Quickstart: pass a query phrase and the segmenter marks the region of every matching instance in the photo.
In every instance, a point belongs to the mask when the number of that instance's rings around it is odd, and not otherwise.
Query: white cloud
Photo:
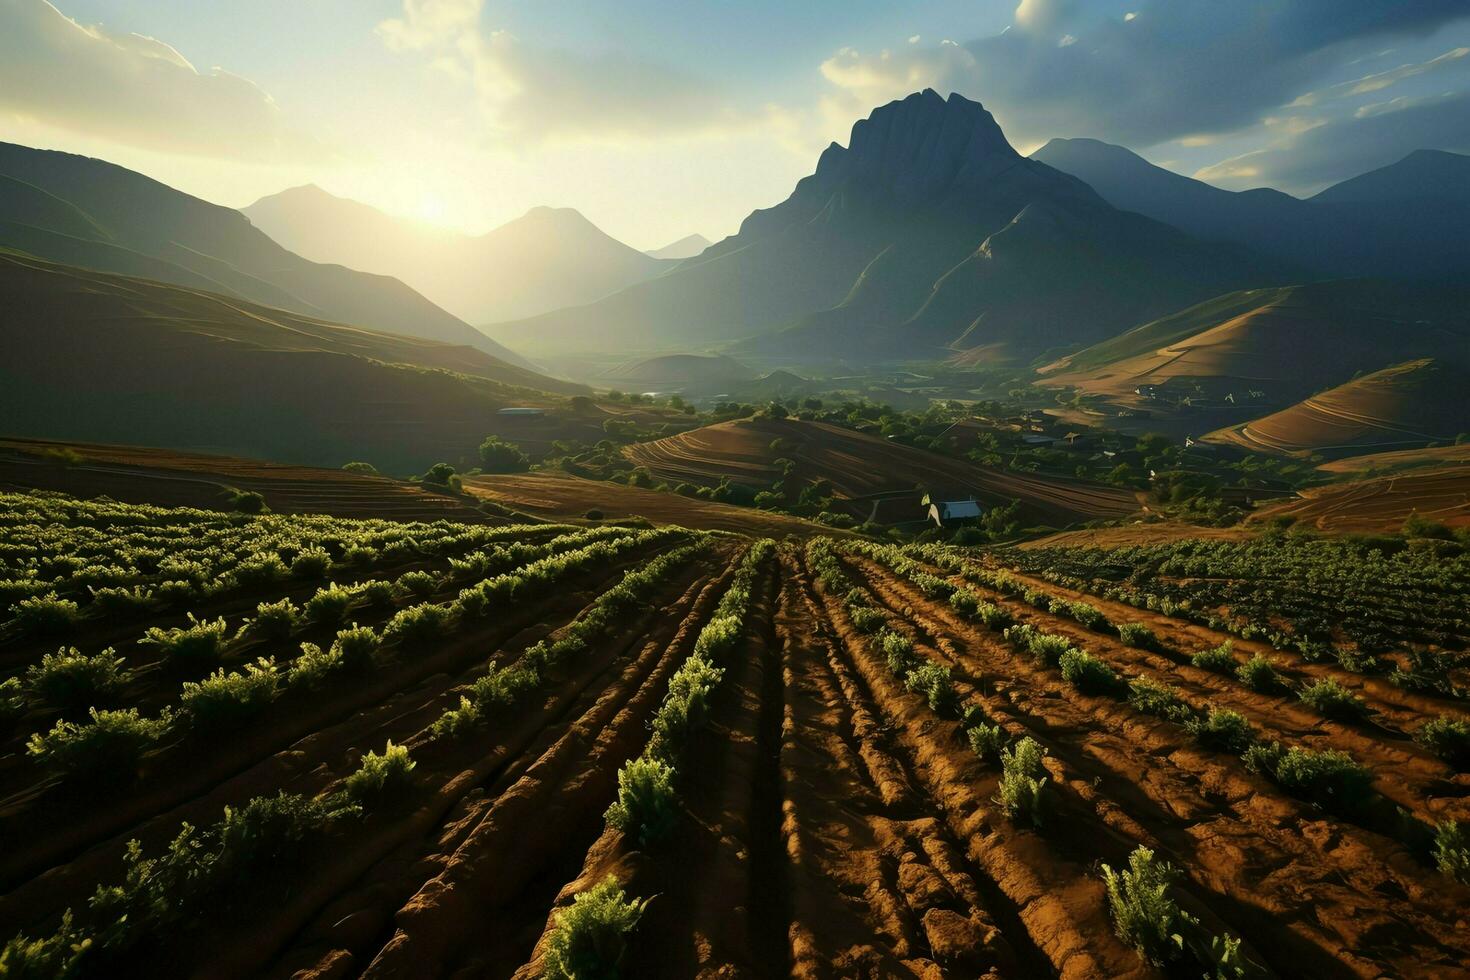
[[[24,120],[145,149],[233,159],[270,160],[321,155],[321,147],[288,128],[272,98],[250,80],[216,67],[202,73],[168,43],[135,34],[117,33],[73,21],[46,0],[5,0],[0,3],[0,110]]]
[[[1298,97],[1291,103],[1291,107],[1303,107],[1314,106],[1324,102],[1380,91],[1407,79],[1452,67],[1465,67],[1470,63],[1464,60],[1470,55],[1470,47],[1457,47],[1425,62],[1404,64],[1392,69],[1334,85],[1320,91],[1306,93]]]
[[[431,67],[462,79],[471,87],[489,131],[499,139],[526,142],[575,139],[615,140],[673,135],[725,135],[757,124],[760,117],[735,110],[709,81],[659,64],[614,53],[589,54],[533,45],[504,30],[486,30],[481,26],[482,0],[403,0],[403,16],[381,21],[376,31],[390,50],[426,54]]]

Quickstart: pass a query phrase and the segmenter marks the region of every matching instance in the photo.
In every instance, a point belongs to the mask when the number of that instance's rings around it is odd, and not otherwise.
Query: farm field
[[[1117,549],[976,550],[831,538],[765,538],[685,529],[405,522],[296,515],[258,517],[31,494],[0,495],[0,601],[0,836],[25,843],[0,855],[0,970],[16,976],[407,977],[491,976],[770,977],[1462,976],[1470,949],[1464,918],[1470,857],[1470,723],[1463,658],[1470,577],[1462,554],[1286,538],[1168,543],[1126,557],[1148,575],[1120,578]],[[1293,614],[1308,583],[1334,590],[1324,626]],[[1257,574],[1267,553],[1301,588]]]
[[[230,509],[229,489],[259,493],[272,512],[324,514],[340,517],[375,517],[406,521],[448,519],[473,522],[490,520],[459,498],[423,490],[400,481],[334,469],[288,465],[251,459],[183,452],[157,448],[21,439],[0,439],[0,488],[53,490],[83,497],[106,496],[122,502],[208,509]]]
[[[1136,512],[1141,507],[1135,493],[1113,487],[989,468],[908,447],[882,438],[825,423],[785,419],[757,419],[711,425],[655,441],[625,447],[626,457],[664,480],[713,485],[723,479],[762,487],[782,478],[782,458],[794,461],[793,478],[802,483],[826,479],[839,497],[851,499],[923,485],[940,493],[974,492],[1001,504],[1017,498],[1030,516],[1059,525],[1095,518],[1117,518]],[[867,511],[859,506],[861,520]]]
[[[468,477],[462,482],[467,493],[523,513],[554,520],[580,521],[590,512],[599,512],[605,520],[640,516],[657,524],[674,524],[701,530],[717,530],[777,537],[790,534],[802,537],[825,534],[849,534],[784,514],[602,481],[593,481],[558,473],[537,473]]]
[[[1327,532],[1394,532],[1402,526],[1406,516],[1411,514],[1452,527],[1470,526],[1470,462],[1462,461],[1441,467],[1422,467],[1396,473],[1306,489],[1296,498],[1261,508],[1250,516],[1253,523],[1286,517]]]

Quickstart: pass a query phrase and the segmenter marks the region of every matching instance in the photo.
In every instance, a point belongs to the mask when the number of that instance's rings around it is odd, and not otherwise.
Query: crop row
[[[707,722],[710,699],[726,673],[719,661],[732,651],[742,635],[759,571],[774,552],[775,542],[765,539],[748,548],[715,611],[697,636],[693,650],[670,679],[669,687],[650,724],[651,734],[643,753],[619,769],[617,800],[607,809],[605,819],[645,849],[666,837],[675,826],[679,812],[678,787],[681,780],[679,765],[692,735]],[[543,974],[550,980],[567,980],[587,976],[613,976],[625,949],[627,935],[640,919],[645,903],[628,897],[614,878],[608,878],[575,897],[572,905],[555,913],[548,940]]]
[[[1336,749],[1315,750],[1299,746],[1283,747],[1279,740],[1260,741],[1246,718],[1234,710],[1190,704],[1176,689],[1145,674],[1127,676],[1064,636],[1026,624],[1003,625],[1007,618],[990,613],[974,594],[951,584],[946,599],[961,614],[994,631],[1044,669],[1053,670],[1081,694],[1123,700],[1133,709],[1177,725],[1200,747],[1239,756],[1249,770],[1270,779],[1290,794],[1336,815],[1362,820],[1385,807],[1373,789],[1372,774],[1347,753]],[[1470,838],[1451,820],[1431,830],[1403,812],[1386,822],[1373,814],[1374,824],[1389,822],[1396,833],[1448,875],[1457,876],[1464,861],[1470,860]],[[1016,767],[1015,748],[1008,757],[999,728],[966,711],[963,724],[977,753]],[[1361,711],[1361,702],[1329,680],[1303,690],[1302,699],[1331,715]],[[1007,810],[1037,816],[1041,792],[1039,769],[1028,776],[1020,771]],[[889,567],[921,589],[944,592],[922,568],[902,555],[859,545],[850,547],[896,559]],[[1258,689],[1269,683],[1262,673],[1272,669],[1261,657],[1240,667],[1242,681]],[[1453,738],[1470,736],[1462,722]],[[1218,647],[1203,656],[1222,654]],[[1008,796],[1003,776],[1002,795]]]

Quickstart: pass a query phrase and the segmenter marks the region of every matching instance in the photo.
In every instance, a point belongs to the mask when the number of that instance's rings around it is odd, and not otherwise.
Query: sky
[[[1302,196],[1425,147],[1470,153],[1470,0],[799,0],[128,0],[0,0],[0,140],[103,157],[217,203],[241,208],[260,197],[304,182],[400,214],[472,232],[486,231],[538,205],[577,208],[609,233],[639,248],[654,248],[696,231],[714,240],[734,232],[750,211],[780,202],[830,141],[845,142],[852,123],[876,106],[925,87],[958,92],[989,107],[1016,148],[1026,153],[1053,137],[1092,137],[1126,145],[1158,164],[1233,190],[1270,185]]]

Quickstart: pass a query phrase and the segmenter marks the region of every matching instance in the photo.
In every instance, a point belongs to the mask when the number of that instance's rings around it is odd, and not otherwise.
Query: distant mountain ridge
[[[659,259],[682,259],[697,256],[712,244],[709,240],[702,235],[697,233],[686,236],[660,248],[646,251],[648,256]]]
[[[539,207],[483,235],[470,236],[387,214],[367,205],[330,194],[311,184],[264,197],[242,210],[257,227],[287,247],[315,260],[336,262],[400,278],[467,321],[477,324],[535,315],[552,309],[591,302],[633,283],[652,278],[676,263],[642,253],[608,236],[575,209]]]
[[[0,245],[58,262],[208,290],[312,316],[456,344],[471,345],[505,361],[529,368],[523,359],[395,279],[309,261],[280,246],[236,211],[200,200],[143,175],[98,159],[0,142]]]
[[[1342,182],[1305,201],[1266,187],[1234,193],[1154,165],[1126,148],[1090,139],[1053,139],[1031,157],[1085,181],[1114,206],[1168,223],[1199,237],[1242,244],[1328,276],[1438,278],[1470,274],[1470,156],[1422,149],[1391,165]]]
[[[855,358],[895,356],[930,357],[985,348],[1012,357],[1058,344],[1087,343],[1172,309],[1242,285],[1280,281],[1286,273],[1242,249],[1203,243],[1161,223],[1113,208],[1082,181],[1016,153],[988,111],[976,102],[927,90],[878,108],[854,125],[848,147],[832,144],[784,202],[748,215],[738,232],[655,280],[633,286],[593,304],[487,328],[508,343],[578,349],[614,342],[645,349],[738,342],[735,349],[773,356]]]

